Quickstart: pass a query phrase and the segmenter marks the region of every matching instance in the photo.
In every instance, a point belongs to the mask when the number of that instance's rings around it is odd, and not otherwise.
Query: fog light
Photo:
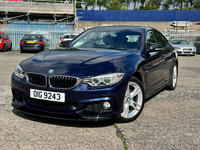
[[[103,106],[103,109],[108,109],[112,106],[111,105],[109,102],[104,102],[102,106]]]

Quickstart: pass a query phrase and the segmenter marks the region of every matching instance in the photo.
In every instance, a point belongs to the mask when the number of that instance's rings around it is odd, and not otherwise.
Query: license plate
[[[35,43],[35,41],[27,41],[27,43]]]
[[[38,90],[34,89],[30,89],[30,97],[33,98],[43,100],[49,101],[60,102],[65,102],[65,93],[55,92],[50,91]]]

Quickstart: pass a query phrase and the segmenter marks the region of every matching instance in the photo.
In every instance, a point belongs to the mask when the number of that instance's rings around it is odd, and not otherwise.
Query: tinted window
[[[42,36],[40,35],[25,35],[23,39],[28,40],[42,40]]]
[[[8,40],[6,39],[8,39],[8,35],[6,34],[4,34],[4,39]]]
[[[150,32],[147,32],[146,36],[146,48],[149,49],[150,49],[150,45],[148,44],[147,43],[157,43],[155,37],[156,36],[154,36],[152,31],[148,31]]]
[[[148,31],[150,32],[147,32],[146,39],[146,43],[157,43],[152,31]]]
[[[174,44],[183,44],[188,45],[189,43],[185,40],[172,40],[171,43]]]
[[[161,33],[157,32],[158,31],[153,31],[154,34],[157,40],[158,44],[162,45],[164,47],[167,41],[166,40]]]

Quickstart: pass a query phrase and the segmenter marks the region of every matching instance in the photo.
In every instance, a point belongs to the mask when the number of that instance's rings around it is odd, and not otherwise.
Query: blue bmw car
[[[60,48],[48,51],[41,52],[23,61],[16,67],[15,71],[12,75],[12,79],[11,84],[13,97],[12,102],[12,106],[16,109],[25,113],[38,116],[68,120],[75,120],[98,121],[116,119],[122,122],[127,122],[135,120],[140,114],[143,108],[146,99],[155,94],[159,91],[164,88],[171,90],[175,89],[177,83],[178,71],[178,64],[177,53],[162,34],[155,29],[146,27],[131,27],[113,26],[111,27],[102,27],[92,28],[82,33],[64,48]]]

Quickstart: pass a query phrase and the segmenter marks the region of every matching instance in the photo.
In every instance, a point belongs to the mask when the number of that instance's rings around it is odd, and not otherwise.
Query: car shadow
[[[76,121],[55,119],[42,117],[30,115],[28,114],[26,114],[17,110],[18,109],[13,109],[13,113],[19,117],[23,118],[24,119],[33,121],[42,123],[55,125],[62,126],[77,127],[81,128],[85,128],[92,127],[90,128],[96,127],[94,128],[102,127],[111,126],[115,124],[115,120],[109,121],[96,121],[98,122],[92,121]]]

